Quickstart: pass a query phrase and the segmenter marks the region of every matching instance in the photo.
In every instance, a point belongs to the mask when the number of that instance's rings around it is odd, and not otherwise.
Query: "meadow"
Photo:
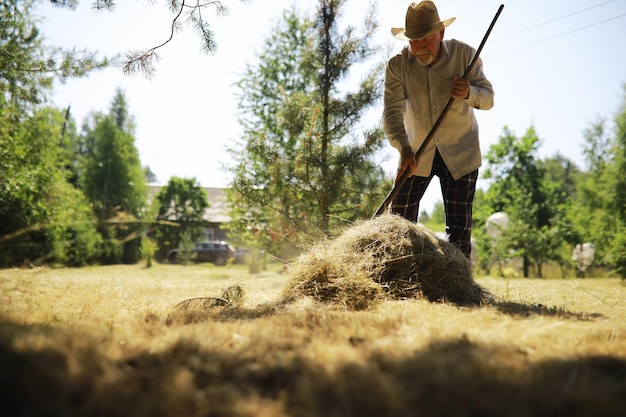
[[[259,274],[249,274],[246,266],[182,265],[154,264],[150,269],[143,265],[90,267],[74,269],[29,268],[0,270],[0,396],[4,416],[325,416],[626,416],[626,286],[618,279],[539,279],[476,277],[477,283],[495,295],[494,301],[474,308],[418,299],[388,301],[358,312],[304,298],[278,303],[287,281],[281,265],[272,264]],[[178,303],[197,297],[220,298],[223,291],[234,286],[243,290],[241,304],[218,303],[199,311],[177,311]]]

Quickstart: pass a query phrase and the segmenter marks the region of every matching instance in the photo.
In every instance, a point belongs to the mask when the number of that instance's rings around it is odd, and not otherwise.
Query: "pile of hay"
[[[288,270],[289,281],[283,293],[285,299],[308,296],[322,302],[342,305],[353,310],[368,309],[383,300],[423,297],[431,301],[445,301],[461,305],[479,305],[491,296],[474,281],[469,261],[455,246],[437,237],[432,231],[395,215],[385,214],[368,221],[364,221],[347,230],[335,239],[321,242],[295,261]]]

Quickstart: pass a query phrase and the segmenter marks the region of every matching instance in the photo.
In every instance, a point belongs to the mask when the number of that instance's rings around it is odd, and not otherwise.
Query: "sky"
[[[495,89],[495,106],[489,111],[477,111],[482,153],[486,155],[490,146],[497,143],[505,128],[521,138],[532,125],[541,140],[539,156],[543,158],[560,154],[584,168],[583,150],[584,130],[602,118],[610,126],[623,101],[626,78],[626,55],[623,44],[626,37],[626,0],[524,0],[498,1],[438,0],[437,5],[441,19],[457,18],[446,30],[445,37],[459,39],[477,48],[501,4],[504,8],[481,53],[485,73]],[[222,4],[230,9],[228,15],[222,17],[205,10],[217,41],[217,51],[211,55],[203,54],[195,32],[188,28],[176,33],[173,40],[158,51],[160,57],[154,76],[149,79],[140,74],[124,75],[119,66],[92,73],[89,77],[56,84],[49,101],[60,108],[71,106],[71,114],[80,126],[91,112],[108,112],[117,88],[123,91],[136,126],[135,137],[142,164],[150,167],[162,185],[173,176],[196,179],[203,187],[227,187],[231,178],[224,168],[232,159],[225,149],[243,134],[238,121],[237,90],[235,85],[248,65],[256,64],[264,42],[285,11],[293,7],[311,15],[315,10],[318,0],[223,0]],[[47,44],[95,51],[110,57],[133,50],[142,50],[158,45],[169,38],[172,16],[163,1],[137,0],[119,0],[114,12],[95,12],[89,0],[82,0],[75,11],[52,7],[47,0],[42,0],[36,12],[43,19],[39,26]],[[382,62],[407,44],[392,37],[390,27],[403,27],[409,0],[378,0],[376,17],[380,26],[372,44],[381,46],[384,53],[371,63]],[[339,26],[361,27],[367,3],[363,0],[348,0]],[[398,152],[388,144],[378,160],[390,175],[395,174]],[[422,202],[421,209],[430,210],[441,198],[438,182],[435,177]],[[364,128],[380,124],[382,101],[361,121]],[[354,74],[347,82],[358,82],[360,77]],[[488,185],[479,175],[479,188]]]

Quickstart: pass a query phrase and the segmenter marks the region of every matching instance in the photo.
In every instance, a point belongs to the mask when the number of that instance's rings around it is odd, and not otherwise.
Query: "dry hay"
[[[321,302],[336,304],[355,310],[367,309],[386,299],[425,298],[431,301],[446,301],[460,305],[479,305],[491,296],[473,280],[471,266],[468,260],[455,246],[439,238],[431,230],[394,215],[386,214],[357,224],[333,240],[328,240],[318,244],[292,264],[288,270],[289,280],[282,296],[286,298],[309,296]]]
[[[231,285],[223,290],[220,296],[216,297],[195,297],[184,300],[176,304],[173,309],[168,315],[165,322],[166,325],[200,323],[210,320],[254,319],[266,316],[271,315],[282,309],[294,300],[280,300],[277,302],[270,302],[250,307],[243,307],[245,294],[243,288],[238,285]]]
[[[244,291],[242,287],[238,285],[231,285],[223,290],[219,297],[195,297],[184,300],[176,304],[173,309],[168,315],[165,322],[168,326],[175,323],[184,324],[203,322],[210,318],[213,315],[228,308],[237,308],[244,302]]]
[[[207,311],[215,307],[236,306],[240,305],[243,301],[244,297],[244,293],[243,288],[238,285],[232,285],[222,291],[222,294],[218,297],[197,297],[184,300],[175,305],[174,310],[177,311]]]

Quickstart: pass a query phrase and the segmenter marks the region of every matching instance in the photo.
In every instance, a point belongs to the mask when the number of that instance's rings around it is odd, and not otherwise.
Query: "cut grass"
[[[416,415],[479,416],[623,416],[626,408],[626,288],[615,279],[561,280],[478,278],[477,282],[500,300],[477,308],[418,300],[386,301],[366,311],[352,311],[303,297],[288,303],[278,302],[288,279],[276,265],[257,275],[249,275],[245,266],[216,267],[212,265],[157,265],[149,269],[138,266],[115,266],[74,269],[13,269],[0,271],[0,393],[4,415],[211,416],[407,416]],[[231,285],[243,288],[243,303],[175,314],[178,302],[197,297],[218,297]]]

